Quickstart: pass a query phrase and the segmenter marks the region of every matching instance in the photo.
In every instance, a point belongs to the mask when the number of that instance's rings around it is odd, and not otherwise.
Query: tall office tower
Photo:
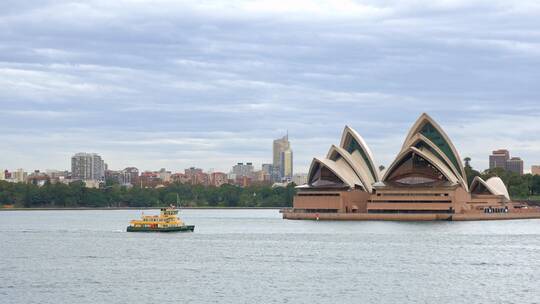
[[[508,150],[504,149],[500,149],[492,152],[492,155],[489,156],[489,168],[491,169],[498,168],[502,168],[506,170],[506,163],[510,158],[510,154]]]
[[[281,153],[280,161],[281,163],[281,179],[285,179],[289,181],[292,180],[293,172],[293,152],[290,148],[290,147]]]
[[[288,134],[283,137],[273,141],[273,172],[272,177],[274,181],[279,181],[283,178],[283,174],[282,153],[288,149],[290,149],[290,143],[288,139]],[[292,163],[291,165],[291,171],[292,169]],[[291,156],[292,158],[292,153]]]
[[[507,160],[506,165],[506,170],[507,170],[511,172],[517,173],[521,175],[523,175],[524,171],[524,163],[522,159],[518,157],[513,157],[509,160]]]
[[[86,181],[90,180],[99,181],[104,181],[105,177],[105,163],[99,155],[95,153],[76,153],[71,159],[71,163],[72,179]]]

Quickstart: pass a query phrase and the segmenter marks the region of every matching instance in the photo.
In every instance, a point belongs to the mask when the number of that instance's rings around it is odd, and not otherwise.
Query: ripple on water
[[[68,217],[61,211],[0,214],[0,258],[3,264],[0,273],[0,289],[0,303],[125,303],[165,301],[183,303],[529,303],[540,303],[540,294],[536,285],[540,280],[540,229],[539,221],[512,221],[499,226],[495,222],[426,224],[370,222],[327,222],[283,221],[275,210],[241,210],[223,211],[183,210],[185,221],[197,225],[196,233],[180,234],[127,234],[124,230],[127,222],[141,212],[131,211],[102,211],[70,212]]]

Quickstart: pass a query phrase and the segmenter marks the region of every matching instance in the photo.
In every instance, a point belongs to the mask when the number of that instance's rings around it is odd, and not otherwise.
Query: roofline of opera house
[[[458,151],[450,138],[438,123],[424,112],[408,131],[403,144],[395,159],[382,173],[377,165],[374,154],[359,133],[349,126],[345,126],[340,141],[339,145],[332,145],[325,157],[315,157],[310,165],[307,184],[298,186],[292,208],[281,209],[284,219],[338,220],[487,220],[533,218],[540,218],[540,208],[521,202],[513,202],[502,180],[496,176],[486,180],[476,176],[470,186],[467,182],[466,171]]]

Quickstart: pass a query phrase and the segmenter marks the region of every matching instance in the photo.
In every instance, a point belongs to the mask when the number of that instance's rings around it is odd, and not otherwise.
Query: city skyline
[[[13,167],[5,166],[0,167],[1,171],[8,170],[22,170],[26,172],[39,171],[43,172],[50,171],[72,171],[73,166],[72,161],[73,157],[79,154],[96,154],[102,157],[102,153],[90,152],[78,152],[74,154],[71,152],[67,165],[63,167],[42,166],[38,167],[12,166]],[[182,168],[174,168],[165,166],[160,168],[166,168],[178,173],[189,168],[200,168],[204,170],[204,172],[210,173],[214,172],[233,173],[235,165],[245,162],[243,160],[230,164],[225,164],[220,168],[224,168],[223,170],[213,167],[208,167],[203,164],[194,164],[192,163]],[[112,164],[112,166],[107,169],[114,171],[120,171],[126,168],[135,167],[142,171],[151,172],[156,171],[157,167],[149,167],[141,166],[137,164],[123,165],[120,166]],[[534,167],[540,167],[540,165],[530,162],[520,157],[512,157],[522,163],[522,172],[525,174],[532,173]],[[269,159],[264,159],[259,162],[247,161],[247,163],[252,164],[258,170],[265,170],[264,165],[271,165],[273,156],[274,155],[270,155]],[[484,156],[487,165],[484,169],[474,166],[472,168],[482,171],[495,167],[490,164],[492,155],[489,153],[496,152],[494,149],[494,151],[486,152]],[[291,175],[302,174],[307,174],[309,167],[304,171],[294,171]],[[500,147],[495,150],[507,151],[508,152],[506,147]],[[379,165],[386,167],[388,164],[380,163]],[[109,163],[104,163],[104,165],[108,167]],[[465,154],[464,158],[469,156]],[[296,166],[293,161],[294,166]]]
[[[307,0],[285,5],[238,1],[173,2],[169,1],[139,2],[128,5],[98,1],[79,3],[52,1],[33,3],[10,2],[9,8],[0,12],[0,45],[4,51],[0,56],[0,117],[4,123],[0,137],[3,147],[0,166],[8,168],[69,168],[65,160],[78,151],[93,151],[102,155],[116,168],[135,166],[146,169],[167,167],[176,171],[193,165],[225,171],[232,164],[247,160],[259,165],[268,162],[267,144],[288,130],[294,144],[295,171],[307,172],[311,157],[335,142],[341,128],[347,124],[362,134],[382,164],[388,165],[399,148],[399,139],[406,134],[395,134],[422,112],[427,112],[444,125],[459,150],[471,158],[474,168],[487,169],[489,151],[505,147],[525,160],[527,169],[540,162],[540,127],[536,117],[540,110],[540,94],[535,81],[539,76],[540,47],[535,31],[540,5],[531,1],[507,2],[451,1],[444,3],[374,2],[334,1],[322,2]]]

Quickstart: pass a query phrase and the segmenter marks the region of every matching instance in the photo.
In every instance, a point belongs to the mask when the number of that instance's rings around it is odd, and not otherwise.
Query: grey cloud
[[[283,7],[276,2],[216,1],[195,2],[185,1],[138,2],[118,1],[41,1],[30,4],[8,1],[0,19],[0,117],[6,124],[1,139],[9,145],[0,166],[33,168],[66,167],[65,156],[83,150],[102,152],[112,167],[135,165],[149,169],[162,166],[180,169],[192,165],[227,170],[236,160],[271,161],[271,140],[289,130],[293,143],[296,169],[305,172],[312,156],[325,154],[329,144],[336,143],[345,124],[356,128],[372,147],[381,163],[388,164],[401,144],[406,131],[421,112],[428,111],[446,128],[464,155],[474,156],[483,168],[494,139],[523,155],[528,162],[540,162],[532,145],[520,143],[521,138],[533,144],[540,128],[530,119],[538,108],[538,86],[540,58],[540,7],[533,1],[510,3],[503,1],[437,1],[429,3],[414,1],[341,1],[342,6],[329,2],[302,1]],[[33,143],[50,156],[47,163],[24,148]],[[495,135],[492,129],[502,121],[509,127]],[[34,133],[37,126],[50,136],[42,137]],[[527,128],[510,123],[516,121],[527,122]]]

